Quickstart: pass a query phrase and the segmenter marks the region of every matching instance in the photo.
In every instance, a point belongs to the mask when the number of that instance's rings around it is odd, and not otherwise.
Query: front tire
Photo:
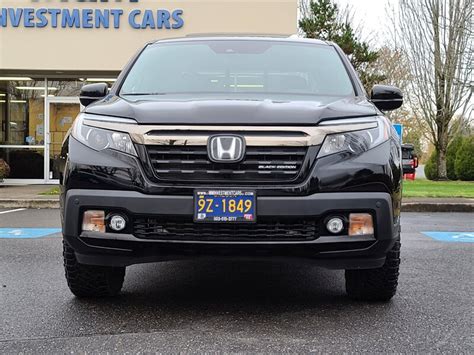
[[[398,283],[400,259],[400,249],[401,245],[400,240],[397,240],[392,248],[387,254],[385,263],[381,268],[356,270],[346,270],[345,274],[346,284],[346,291],[349,297],[357,300],[368,301],[389,301],[396,293]]]
[[[66,280],[69,288],[74,295],[78,297],[108,297],[117,295],[121,290],[124,281],[125,271],[125,267],[116,267],[96,266],[86,265],[78,263],[73,249],[63,240],[63,254]]]

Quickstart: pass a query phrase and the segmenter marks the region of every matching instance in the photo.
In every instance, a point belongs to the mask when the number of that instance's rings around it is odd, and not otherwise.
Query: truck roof
[[[212,34],[192,34],[185,37],[167,38],[154,41],[150,42],[153,43],[183,42],[210,40],[240,40],[263,41],[295,42],[296,43],[309,43],[323,45],[332,45],[332,43],[328,41],[323,41],[318,39],[306,38],[299,37],[296,35],[287,36],[289,35],[265,34],[240,34],[218,33]]]

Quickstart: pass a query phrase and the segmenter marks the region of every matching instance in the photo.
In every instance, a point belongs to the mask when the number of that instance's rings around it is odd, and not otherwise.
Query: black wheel
[[[63,243],[63,251],[65,274],[69,288],[74,295],[78,297],[105,297],[117,295],[120,291],[123,284],[125,273],[125,267],[110,267],[86,265],[78,263],[73,250],[64,240]]]
[[[349,296],[354,299],[366,301],[389,301],[396,293],[398,283],[400,259],[400,249],[401,245],[400,240],[397,240],[394,246],[387,254],[385,263],[381,268],[356,270],[346,270],[345,274],[346,284],[346,291]]]

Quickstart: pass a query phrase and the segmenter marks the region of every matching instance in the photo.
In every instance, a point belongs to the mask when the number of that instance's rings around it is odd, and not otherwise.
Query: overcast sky
[[[360,26],[363,40],[368,40],[373,46],[378,47],[382,46],[389,36],[388,27],[389,29],[389,23],[387,20],[387,11],[390,9],[397,9],[400,0],[334,0],[342,8],[348,6],[352,9],[354,26]],[[470,115],[474,117],[474,97],[472,97],[469,106],[471,107]]]
[[[381,46],[384,40],[388,35],[386,30],[387,26],[386,15],[387,7],[392,8],[396,8],[398,5],[398,0],[334,0],[339,4],[342,9],[348,6],[352,9],[353,15],[354,25],[361,27],[363,39],[369,39],[375,46]]]

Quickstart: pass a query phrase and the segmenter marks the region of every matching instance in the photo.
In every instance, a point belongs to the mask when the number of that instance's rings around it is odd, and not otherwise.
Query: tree
[[[448,146],[447,151],[447,175],[450,180],[457,180],[458,178],[455,171],[455,162],[457,154],[463,142],[463,138],[460,134],[459,136],[455,137]]]
[[[437,152],[433,151],[426,163],[425,166],[424,171],[425,175],[428,180],[437,180],[439,179],[438,172],[436,166],[436,162],[438,158],[437,156]]]
[[[382,84],[397,86],[405,95],[409,91],[408,87],[412,79],[412,76],[407,62],[408,58],[402,50],[397,48],[393,49],[387,46],[383,46],[378,52],[378,58],[375,64],[387,77],[382,82]],[[403,124],[403,141],[414,145],[414,151],[420,160],[424,157],[424,148],[426,145],[426,140],[423,135],[424,126],[420,126],[410,109],[407,105],[403,105],[400,109],[393,111],[386,112],[385,114],[392,122]]]
[[[470,136],[463,139],[462,143],[457,153],[455,163],[455,171],[458,178],[465,181],[474,181],[474,136]]]
[[[374,64],[378,58],[378,52],[371,50],[368,43],[360,40],[355,30],[352,25],[348,15],[344,16],[344,14],[332,0],[312,0],[308,3],[304,1],[301,4],[303,16],[299,21],[299,26],[306,37],[332,41],[339,45],[344,52],[349,58],[356,71],[358,72],[363,85],[368,93],[374,84],[385,79],[385,77]]]
[[[397,45],[407,55],[408,63],[412,77],[409,87],[410,94],[407,98],[417,120],[424,123],[427,127],[427,138],[431,141],[435,148],[437,160],[437,176],[441,179],[447,179],[447,168],[446,163],[447,147],[459,129],[459,125],[454,123],[455,114],[460,113],[462,117],[467,110],[472,95],[473,85],[472,77],[474,64],[473,11],[473,0],[400,0],[398,15],[395,22],[397,26],[395,32]]]
[[[403,143],[410,143],[414,145],[414,152],[417,156],[420,161],[425,158],[425,149],[426,147],[424,143],[423,134],[421,130],[419,124],[418,126],[413,118],[411,114],[407,116],[401,116],[394,119],[394,122],[403,124]]]
[[[374,65],[385,74],[386,78],[381,83],[383,84],[397,86],[406,96],[412,77],[408,63],[408,59],[405,53],[399,48],[391,48],[387,46],[382,46],[378,52],[378,58]],[[397,121],[400,117],[413,119],[411,111],[407,105],[403,105],[401,108],[394,111],[390,111],[385,113],[392,121]]]

